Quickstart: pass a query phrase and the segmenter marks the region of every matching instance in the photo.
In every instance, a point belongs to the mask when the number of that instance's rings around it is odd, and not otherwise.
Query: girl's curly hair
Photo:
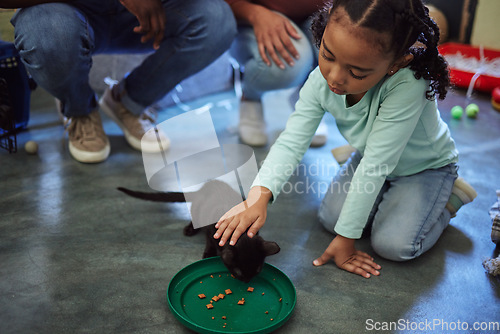
[[[313,20],[311,28],[317,46],[319,47],[327,24],[336,8],[343,8],[349,16],[351,21],[358,26],[372,29],[378,32],[386,32],[391,34],[392,38],[389,52],[393,51],[396,59],[406,54],[413,54],[414,58],[409,66],[415,73],[415,79],[423,78],[430,81],[430,87],[425,97],[430,100],[434,99],[436,94],[440,100],[445,99],[450,82],[448,66],[445,60],[439,53],[437,48],[440,34],[437,24],[430,18],[428,9],[421,0],[332,0],[322,9],[315,14]]]

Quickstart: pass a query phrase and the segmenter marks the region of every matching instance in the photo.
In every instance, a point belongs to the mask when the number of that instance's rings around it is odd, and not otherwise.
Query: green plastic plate
[[[284,273],[272,265],[265,263],[261,272],[248,283],[243,282],[233,278],[219,257],[213,257],[198,261],[185,267],[174,276],[168,286],[167,299],[171,310],[177,319],[185,326],[199,333],[270,333],[284,324],[291,316],[296,303],[296,292],[292,282]],[[224,293],[224,298],[217,301],[212,301],[213,308],[206,308],[212,298]],[[239,306],[238,302],[244,298],[244,304]],[[231,290],[232,294],[226,294],[226,289]],[[253,292],[247,291],[249,287],[253,287]],[[199,294],[204,294],[206,298],[200,298]]]

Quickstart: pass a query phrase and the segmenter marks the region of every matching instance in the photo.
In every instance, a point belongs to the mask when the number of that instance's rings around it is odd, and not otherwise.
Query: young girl
[[[334,179],[320,207],[319,217],[324,227],[336,235],[321,257],[313,261],[313,265],[321,265],[332,259],[341,268],[368,278],[372,275],[379,275],[380,266],[367,254],[355,249],[355,240],[360,238],[365,230],[371,233],[372,247],[379,256],[396,261],[405,261],[419,256],[433,246],[458,209],[476,196],[474,189],[461,178],[457,179],[457,166],[458,154],[448,128],[438,114],[436,98],[445,99],[449,79],[447,65],[437,50],[439,31],[421,0],[334,0],[330,7],[317,14],[312,27],[320,48],[319,65],[310,75],[300,94],[295,111],[290,117],[285,130],[271,149],[249,193],[247,200],[227,212],[218,222],[215,236],[223,244],[229,240],[233,245],[248,228],[248,235],[253,236],[265,223],[268,202],[276,199],[282,186],[301,159],[325,111],[331,113],[335,118],[339,131],[356,150]]]

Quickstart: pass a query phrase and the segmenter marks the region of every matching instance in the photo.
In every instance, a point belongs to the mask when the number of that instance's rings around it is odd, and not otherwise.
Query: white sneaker
[[[259,101],[250,101],[242,100],[240,103],[240,117],[238,129],[240,138],[242,142],[248,145],[258,147],[267,145],[268,139],[266,132],[265,120],[264,120],[262,103]]]
[[[328,136],[328,127],[325,121],[323,120],[322,120],[317,129],[314,135],[310,145],[312,147],[320,147],[326,144]]]
[[[163,132],[155,129],[155,115],[146,110],[139,116],[134,115],[133,113],[126,109],[124,105],[119,101],[115,100],[112,95],[112,87],[108,87],[99,102],[100,106],[106,115],[112,119],[122,130],[126,139],[130,146],[137,150],[149,153],[157,153],[168,149],[170,145],[170,140]]]

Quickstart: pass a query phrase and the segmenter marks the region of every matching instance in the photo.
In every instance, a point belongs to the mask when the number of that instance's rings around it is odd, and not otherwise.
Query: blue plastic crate
[[[0,78],[2,78],[6,81],[12,109],[15,130],[19,130],[24,128],[28,125],[30,113],[30,101],[31,93],[28,75],[24,66],[20,60],[19,55],[13,43],[2,41],[0,41]]]

